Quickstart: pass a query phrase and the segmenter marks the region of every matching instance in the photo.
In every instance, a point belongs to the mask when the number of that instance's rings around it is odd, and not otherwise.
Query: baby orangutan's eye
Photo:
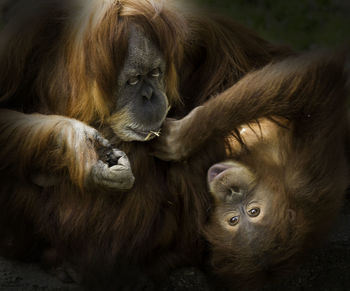
[[[239,222],[239,216],[233,216],[235,217],[231,217],[228,222],[230,226],[234,226],[238,224]]]
[[[260,209],[258,208],[252,208],[252,209],[248,211],[248,215],[251,217],[257,217],[260,213]]]

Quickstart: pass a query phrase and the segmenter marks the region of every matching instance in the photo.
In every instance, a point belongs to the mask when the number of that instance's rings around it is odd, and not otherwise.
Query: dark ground
[[[300,266],[297,271],[281,282],[270,285],[263,288],[264,291],[277,291],[281,290],[290,291],[346,291],[350,290],[350,195],[348,195],[342,212],[326,244],[314,254],[307,259],[307,262]],[[36,265],[10,261],[0,258],[0,291],[76,291],[83,290],[74,284],[63,283],[54,277],[46,273]],[[211,291],[206,283],[204,275],[194,268],[189,268],[176,271],[168,278],[166,285],[162,291]]]

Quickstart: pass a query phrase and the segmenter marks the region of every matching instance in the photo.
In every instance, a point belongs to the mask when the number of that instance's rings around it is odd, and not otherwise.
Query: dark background
[[[241,23],[254,30],[262,37],[270,41],[292,45],[293,48],[302,50],[311,48],[338,45],[350,40],[350,0],[296,0],[292,1],[258,0],[195,0],[200,6],[213,8],[231,17]]]

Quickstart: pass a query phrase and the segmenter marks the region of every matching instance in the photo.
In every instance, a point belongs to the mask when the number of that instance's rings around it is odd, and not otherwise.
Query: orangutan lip
[[[145,138],[150,134],[148,133],[154,132],[156,133],[160,131],[160,128],[154,129],[149,129],[143,130],[130,127],[128,127],[129,130],[144,138]]]
[[[210,183],[221,174],[225,172],[228,169],[232,168],[232,165],[218,164],[216,164],[209,168],[207,178],[209,183]]]

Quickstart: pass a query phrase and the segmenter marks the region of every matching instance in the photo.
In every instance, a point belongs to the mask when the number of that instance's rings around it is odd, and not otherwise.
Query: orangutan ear
[[[296,218],[296,211],[292,209],[287,209],[287,218],[288,218],[290,222],[295,222]]]

